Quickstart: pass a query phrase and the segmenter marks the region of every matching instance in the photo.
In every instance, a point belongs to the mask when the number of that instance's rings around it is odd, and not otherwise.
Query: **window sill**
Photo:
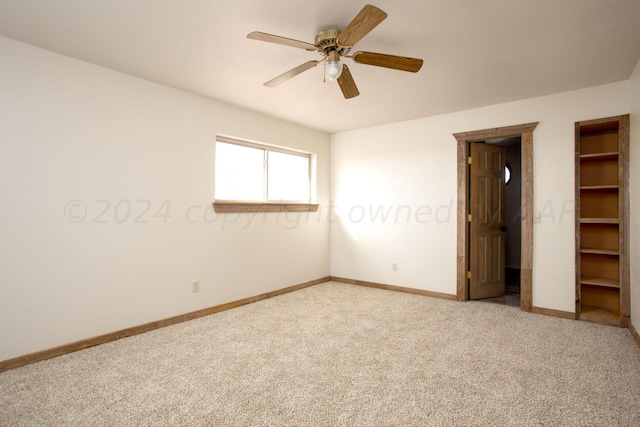
[[[213,208],[216,213],[243,213],[266,212],[317,212],[319,205],[317,204],[295,203],[281,203],[249,202],[227,201],[213,201]]]

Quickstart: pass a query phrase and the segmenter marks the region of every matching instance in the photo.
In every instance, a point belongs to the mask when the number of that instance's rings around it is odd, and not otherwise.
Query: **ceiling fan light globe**
[[[336,81],[340,77],[342,73],[343,67],[342,63],[338,60],[326,60],[324,67],[325,78],[331,81]]]

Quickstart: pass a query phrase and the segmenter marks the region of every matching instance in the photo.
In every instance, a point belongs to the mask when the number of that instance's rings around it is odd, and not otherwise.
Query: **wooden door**
[[[491,298],[505,295],[505,284],[506,230],[505,207],[506,187],[504,179],[504,171],[506,163],[506,148],[477,142],[471,144],[470,187],[470,197],[471,215],[470,219],[469,254],[470,271],[469,286],[469,299]]]

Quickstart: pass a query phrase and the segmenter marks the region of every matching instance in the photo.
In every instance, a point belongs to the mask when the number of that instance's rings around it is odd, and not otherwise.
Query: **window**
[[[240,140],[228,137],[218,136],[216,142],[215,171],[215,199],[214,208],[219,212],[275,211],[298,210],[317,210],[317,205],[310,205],[312,198],[312,154],[289,149]],[[308,205],[316,209],[301,209],[300,205]],[[293,209],[290,205],[297,205]]]

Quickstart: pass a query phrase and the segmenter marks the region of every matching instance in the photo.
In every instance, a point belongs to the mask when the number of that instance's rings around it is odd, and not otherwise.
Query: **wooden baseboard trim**
[[[184,314],[165,319],[144,324],[71,343],[6,360],[0,362],[0,373],[30,364],[99,345],[147,332],[157,329],[195,319],[256,302],[288,293],[329,281],[329,277],[302,283],[266,293]]]
[[[406,293],[437,298],[456,301],[456,295],[452,294],[447,294],[419,289],[400,286],[377,283],[357,280],[338,277],[331,276],[331,281],[344,283],[361,286],[393,291]]]
[[[532,306],[530,312],[535,314],[539,314],[566,319],[575,320],[575,313],[558,310],[551,309]]]
[[[629,322],[628,328],[638,347],[640,347],[640,335],[631,322]]]

